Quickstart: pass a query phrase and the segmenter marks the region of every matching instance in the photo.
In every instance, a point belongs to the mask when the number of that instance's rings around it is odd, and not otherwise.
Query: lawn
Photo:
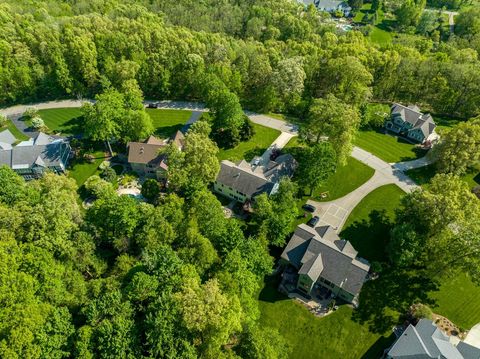
[[[105,158],[104,151],[95,151],[91,153],[94,157],[94,161],[91,163],[83,159],[79,159],[71,161],[70,167],[68,173],[68,177],[74,178],[79,188],[83,185],[88,178],[96,173],[100,164],[102,163]]]
[[[419,168],[406,171],[406,174],[418,184],[421,185],[427,185],[430,181],[436,174],[436,169],[434,164],[430,165]],[[461,177],[471,188],[480,185],[480,170],[477,169],[476,171],[472,171]]]
[[[391,227],[394,220],[394,211],[399,205],[401,198],[405,194],[400,188],[392,184],[380,187],[368,194],[352,211],[347,220],[341,233],[341,237],[350,241],[361,257],[363,257],[370,261],[386,261],[386,257],[385,248],[389,240]]]
[[[82,123],[83,122],[82,113],[80,108],[60,108],[56,109],[47,109],[38,111],[40,116],[43,120],[45,124],[51,131],[65,135],[79,134],[83,132]]]
[[[435,300],[435,304],[431,306],[433,311],[446,317],[461,328],[468,330],[474,325],[480,322],[480,286],[475,285],[466,275],[461,275],[445,279],[441,285],[439,290],[430,294],[431,298]]]
[[[255,135],[248,141],[239,143],[236,147],[229,149],[220,149],[218,157],[221,160],[230,160],[235,162],[245,158],[248,161],[252,160],[256,155],[262,155],[281,133],[280,131],[256,124],[252,124],[255,130]]]
[[[355,140],[355,145],[375,155],[388,163],[412,160],[424,156],[426,151],[419,150],[412,144],[402,139],[380,131],[368,130],[363,130],[358,132],[357,136]]]
[[[353,158],[349,157],[345,166],[340,166],[324,185],[315,190],[311,198],[317,201],[330,201],[344,196],[359,187],[373,176],[374,172],[372,168]],[[291,153],[295,156],[295,152],[303,145],[299,142],[298,137],[293,137],[284,148],[284,152]],[[324,199],[320,198],[320,194],[328,191],[328,197]],[[303,193],[310,193],[307,188]]]
[[[259,295],[259,303],[261,312],[260,325],[264,327],[272,327],[278,330],[290,346],[290,359],[313,358],[379,358],[384,348],[388,346],[392,339],[377,333],[370,332],[367,327],[352,320],[353,309],[347,306],[342,306],[335,312],[324,318],[317,318],[298,302],[289,299],[278,292],[274,283],[267,283]]]
[[[380,45],[383,45],[388,44],[392,42],[393,37],[391,33],[383,29],[378,26],[374,26],[370,34],[369,35],[371,41]]]
[[[161,109],[146,109],[152,120],[153,125],[155,129],[155,134],[160,137],[167,138],[173,135],[176,131],[181,129],[186,123],[189,119],[192,113],[191,111],[183,110]]]

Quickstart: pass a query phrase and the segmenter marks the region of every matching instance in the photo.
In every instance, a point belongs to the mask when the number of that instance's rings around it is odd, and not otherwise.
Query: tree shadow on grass
[[[57,130],[62,133],[75,135],[82,134],[84,131],[83,125],[84,123],[84,118],[83,116],[80,116],[72,118],[63,124]]]
[[[376,359],[381,358],[384,351],[387,348],[394,342],[395,338],[395,337],[394,333],[392,333],[387,337],[383,336],[379,337],[375,343],[370,347],[368,351],[363,354],[361,358],[364,359]]]
[[[385,249],[390,238],[390,231],[393,225],[393,223],[387,215],[385,210],[380,211],[374,210],[369,214],[369,218],[354,222],[341,232],[341,237],[349,240],[354,247],[359,252],[359,256],[371,261],[386,261],[386,254]]]
[[[260,156],[268,149],[266,148],[255,147],[255,148],[249,150],[244,153],[244,159],[248,162],[252,161],[254,157],[259,156]]]
[[[353,312],[352,319],[357,322],[363,325],[368,325],[371,332],[383,334],[391,330],[399,321],[399,315],[405,314],[410,306],[416,302],[420,302],[426,305],[433,306],[435,302],[429,297],[428,293],[438,289],[438,283],[433,281],[422,274],[422,271],[412,270],[407,270],[395,268],[386,270],[377,279],[369,281],[363,286],[362,291],[359,297],[359,307]]]
[[[278,286],[280,282],[280,276],[267,276],[264,280],[264,286],[261,291],[258,298],[261,301],[266,302],[273,303],[284,300],[289,300],[289,297],[283,294],[278,291]]]
[[[183,124],[176,124],[178,125],[165,126],[157,128],[154,133],[157,136],[161,138],[169,138],[174,135],[177,131],[181,130],[183,126]]]

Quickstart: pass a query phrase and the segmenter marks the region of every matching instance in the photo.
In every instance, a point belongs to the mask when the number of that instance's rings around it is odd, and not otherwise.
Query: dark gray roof
[[[466,358],[471,359],[476,359],[480,358],[480,350],[462,342],[460,342],[456,348],[449,340],[449,337],[438,328],[431,320],[425,319],[421,319],[416,326],[410,325],[407,328],[390,349],[388,353],[388,358],[434,358],[457,359],[462,359]],[[460,347],[465,352],[466,356],[461,352]]]
[[[299,273],[308,275],[313,281],[317,281],[319,277],[323,278],[331,282],[337,286],[354,295],[359,293],[367,275],[370,267],[367,262],[356,257],[357,253],[348,241],[341,240],[332,228],[327,226],[320,227],[316,230],[304,224],[300,224],[297,228],[282,254],[282,258],[286,260],[299,270]]]
[[[318,0],[317,2],[316,0],[317,7],[323,9],[321,8],[330,9],[338,9],[340,5],[341,6],[344,8],[350,8],[347,2],[346,1],[336,0]]]
[[[422,114],[417,106],[414,105],[406,106],[396,103],[392,105],[391,110],[392,114],[396,114],[400,115],[403,120],[411,124],[414,127],[410,130],[420,129],[423,134],[426,138],[432,134],[436,126],[432,117],[430,114]]]
[[[462,341],[457,344],[457,348],[460,353],[462,354],[463,358],[468,359],[480,359],[480,349]]]
[[[262,175],[254,173],[245,168],[240,168],[232,162],[224,160],[221,164],[220,170],[216,180],[216,182],[236,190],[248,196],[253,197],[263,193],[271,194],[275,184],[267,179]]]
[[[48,168],[49,167],[60,167],[65,170],[65,165],[64,161],[68,156],[65,151],[70,152],[68,143],[64,139],[47,135],[40,132],[35,139],[31,139],[20,143],[12,148],[7,150],[0,150],[0,164],[4,164],[7,165],[13,169],[27,169],[36,166]]]

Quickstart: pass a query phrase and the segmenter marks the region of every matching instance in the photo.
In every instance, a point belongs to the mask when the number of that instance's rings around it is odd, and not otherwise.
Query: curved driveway
[[[350,213],[364,197],[374,190],[384,185],[394,184],[408,193],[419,187],[403,172],[409,169],[417,168],[430,164],[431,160],[427,157],[412,161],[390,164],[360,148],[354,146],[351,156],[374,169],[375,173],[368,181],[355,190],[343,197],[329,202],[323,202],[307,201],[317,208],[316,214],[320,216],[320,224],[327,224],[340,231]],[[277,141],[282,148],[286,143],[283,139],[292,137],[298,134],[298,126],[264,115],[245,111],[251,121],[257,124],[276,129],[282,132]],[[0,114],[11,116],[21,114],[28,108],[44,109],[72,107],[80,107],[85,102],[92,102],[92,100],[63,100],[25,105],[19,105],[4,109],[0,109]],[[193,112],[187,124],[191,124],[198,119],[201,112],[208,111],[202,103],[178,101],[158,101],[158,107],[165,109],[189,110]],[[144,101],[148,104],[155,101]]]

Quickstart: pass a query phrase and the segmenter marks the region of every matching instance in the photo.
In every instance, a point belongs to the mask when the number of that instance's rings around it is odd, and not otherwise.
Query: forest
[[[461,121],[439,148],[441,172],[428,190],[404,197],[388,250],[392,264],[409,268],[440,260],[446,271],[459,269],[478,277],[478,227],[470,218],[480,213],[479,201],[457,177],[478,164],[478,143],[465,143],[464,138],[480,138],[479,121],[465,121],[480,115],[480,9],[461,10],[454,35],[449,35],[434,27],[417,34],[425,1],[404,0],[400,6],[383,3],[404,16],[395,29],[398,35],[391,44],[377,45],[360,31],[341,32],[314,8],[288,0],[5,0],[0,5],[0,106],[66,98],[96,98],[96,105],[84,105],[85,135],[98,143],[114,137],[123,143],[148,136],[154,130],[144,111],[142,98],[204,101],[211,112],[187,132],[184,153],[168,147],[170,189],[161,195],[156,192],[148,203],[139,203],[129,196],[117,196],[112,184],[94,175],[85,184],[85,189],[96,201],[87,209],[82,207],[74,179],[47,173],[42,179],[27,182],[8,168],[0,167],[0,358],[288,358],[292,351],[277,329],[259,324],[258,294],[274,266],[273,252],[283,245],[297,216],[297,183],[284,179],[276,195],[259,197],[250,222],[225,217],[222,205],[208,187],[219,171],[217,156],[220,147],[228,148],[249,138],[253,130],[242,109],[256,110],[260,113],[279,112],[306,119],[299,129],[302,140],[316,142],[327,133],[331,140],[305,148],[299,169],[301,185],[314,189],[348,159],[355,134],[360,126],[376,125],[378,118],[365,116],[367,103],[412,102],[435,114]],[[463,1],[428,1],[429,5],[457,8]],[[475,249],[462,263],[445,248],[461,254],[469,246]],[[458,217],[466,232],[453,231],[448,225]],[[324,165],[304,166],[320,157],[328,159]]]

